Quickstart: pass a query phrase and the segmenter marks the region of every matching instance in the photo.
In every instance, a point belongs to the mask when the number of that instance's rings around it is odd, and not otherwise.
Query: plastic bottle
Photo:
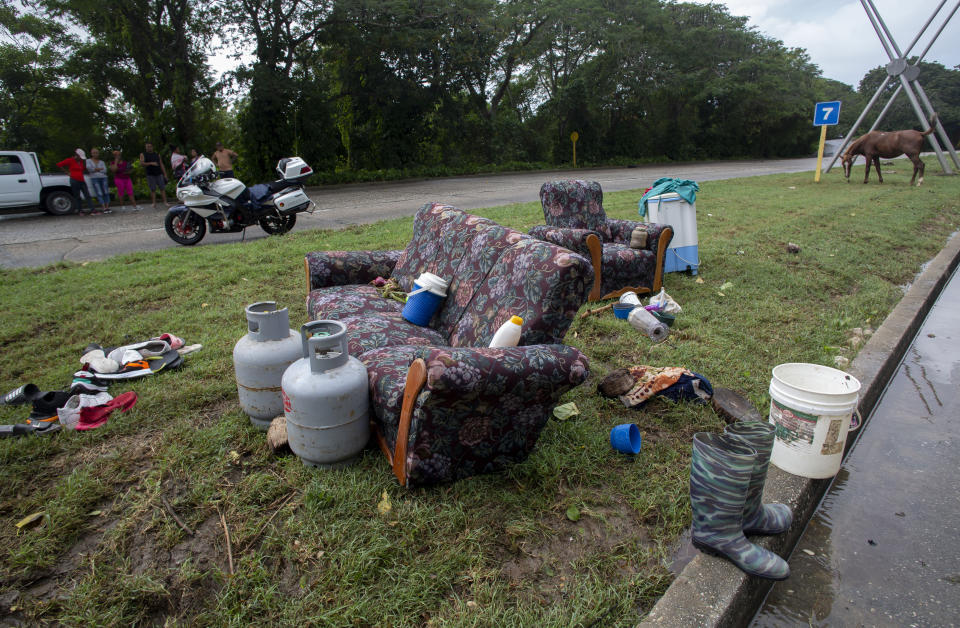
[[[489,347],[504,347],[517,346],[520,339],[523,321],[521,317],[514,315],[500,327],[494,335],[490,343]]]

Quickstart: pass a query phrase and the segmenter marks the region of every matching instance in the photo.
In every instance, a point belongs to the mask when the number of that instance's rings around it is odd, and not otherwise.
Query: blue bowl
[[[618,425],[611,429],[610,438],[611,446],[618,451],[628,454],[636,454],[640,452],[642,444],[641,434],[637,425],[631,423]]]
[[[630,312],[638,305],[621,303],[617,303],[613,305],[613,311],[616,318],[623,319],[628,319]]]

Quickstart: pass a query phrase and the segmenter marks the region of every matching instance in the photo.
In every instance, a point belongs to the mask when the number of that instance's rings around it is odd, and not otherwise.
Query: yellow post
[[[827,129],[827,125],[821,125],[821,134],[819,144],[815,176],[815,182],[819,182],[821,175],[821,169],[826,137]]]
[[[570,136],[572,142],[573,152],[573,167],[575,168],[577,167],[576,162],[576,143],[579,139],[579,135],[577,131],[573,131]]]

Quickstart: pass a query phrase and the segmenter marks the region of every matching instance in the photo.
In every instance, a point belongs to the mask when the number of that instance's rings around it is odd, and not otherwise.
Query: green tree
[[[196,143],[203,119],[222,105],[214,98],[216,88],[211,83],[206,57],[214,26],[209,13],[200,11],[201,4],[196,0],[130,0],[120,3],[105,3],[98,0],[45,0],[46,7],[55,14],[65,18],[89,34],[73,52],[69,65],[71,72],[90,81],[101,94],[118,96],[117,108],[121,109],[125,103],[132,107],[138,120],[136,135],[150,139],[155,145]]]

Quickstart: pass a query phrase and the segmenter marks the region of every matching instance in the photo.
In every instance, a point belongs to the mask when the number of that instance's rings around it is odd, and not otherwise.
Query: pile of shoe
[[[78,374],[92,375],[99,378],[108,380],[137,378],[149,375],[165,369],[173,369],[182,365],[182,355],[177,351],[185,345],[183,340],[171,334],[162,334],[161,336],[145,341],[105,350],[98,344],[87,345],[81,360],[85,367]]]
[[[201,345],[186,346],[183,340],[171,334],[165,334],[149,340],[107,350],[96,344],[90,344],[84,350],[81,359],[82,369],[76,372],[68,390],[42,392],[35,384],[25,384],[0,397],[0,405],[33,405],[25,424],[0,425],[0,437],[54,433],[63,428],[80,430],[93,429],[105,423],[109,414],[117,409],[127,411],[137,400],[136,394],[130,391],[113,398],[106,390],[111,381],[137,378],[180,367],[185,354],[200,349]]]
[[[727,426],[723,434],[702,432],[694,434],[690,481],[690,497],[693,516],[692,544],[702,551],[728,559],[747,574],[774,580],[784,580],[791,574],[787,562],[777,555],[748,541],[744,534],[774,535],[788,531],[792,522],[792,511],[784,504],[762,504],[762,495],[774,441],[774,427],[766,422],[746,420]]]

